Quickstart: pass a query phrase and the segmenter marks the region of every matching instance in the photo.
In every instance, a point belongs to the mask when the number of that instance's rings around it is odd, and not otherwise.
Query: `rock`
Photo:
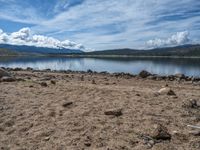
[[[42,82],[39,84],[43,87],[47,87],[48,86],[46,82]]]
[[[141,95],[137,93],[136,96],[141,96]]]
[[[90,147],[91,145],[92,144],[88,142],[83,144],[86,145],[84,146]]]
[[[122,109],[112,109],[114,110],[109,110],[104,112],[105,115],[109,115],[116,116],[117,117],[122,115]]]
[[[200,78],[196,77],[193,77],[192,80],[192,82],[196,82],[200,81]]]
[[[144,70],[140,72],[139,75],[141,78],[146,78],[152,74]]]
[[[61,105],[64,107],[67,107],[73,104],[73,102],[65,102]]]
[[[26,70],[31,71],[34,69],[30,67],[27,67]]]
[[[165,87],[161,89],[158,91],[159,94],[164,95],[170,95],[175,96],[176,95],[175,92],[168,87]]]
[[[193,82],[193,85],[196,86],[200,86],[200,81],[196,82]]]
[[[189,134],[195,136],[200,136],[200,131],[190,131]]]
[[[84,81],[84,76],[82,74],[81,78],[81,81]]]
[[[199,140],[194,140],[196,141],[191,141],[189,145],[191,148],[191,149],[195,149],[196,150],[200,149],[200,144]]]
[[[171,140],[171,134],[169,134],[168,129],[164,126],[160,124],[156,124],[154,127],[154,129],[152,133],[152,135],[150,135],[153,139],[158,140]]]
[[[92,84],[96,84],[95,80],[93,78],[92,83]]]
[[[47,115],[51,117],[55,117],[56,116],[56,112],[53,110],[49,110]]]
[[[87,73],[93,73],[93,71],[89,69],[88,68]]]
[[[190,108],[195,109],[200,107],[197,102],[197,100],[193,99],[188,100],[190,101],[186,101],[183,103],[183,107],[186,108]]]
[[[174,81],[175,80],[175,76],[174,75],[170,75],[165,78],[170,81]]]
[[[20,68],[14,68],[13,71],[22,71],[24,69]]]
[[[52,84],[56,85],[56,81],[55,80],[51,80],[51,84]]]
[[[157,77],[155,75],[151,75],[147,77],[148,79],[152,80],[156,80]]]
[[[184,79],[185,77],[185,75],[180,73],[173,75],[176,77],[174,78]]]
[[[17,80],[13,77],[11,77],[5,76],[1,78],[0,81],[3,82],[15,82]]]
[[[50,139],[50,137],[45,137],[44,139],[45,141],[49,141]]]
[[[1,67],[0,69],[0,78],[5,77],[11,77],[10,73],[9,73],[3,69]]]
[[[25,81],[25,79],[21,78],[17,78],[16,81]]]

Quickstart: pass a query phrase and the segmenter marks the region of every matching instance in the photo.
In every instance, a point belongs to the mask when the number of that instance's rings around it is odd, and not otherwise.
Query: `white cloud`
[[[166,39],[161,39],[157,38],[152,40],[147,41],[147,45],[152,48],[159,47],[174,46],[186,44],[190,41],[189,38],[189,33],[188,31],[184,31],[182,32],[178,32],[170,37]]]
[[[8,35],[7,34],[3,32],[4,31],[0,29],[0,43],[4,43],[7,42],[8,38]]]
[[[88,51],[85,48],[82,44],[78,44],[74,42],[67,40],[61,41],[55,38],[51,37],[49,37],[41,35],[32,35],[31,32],[30,28],[23,28],[18,31],[10,34],[4,33],[3,30],[0,29],[0,44],[5,44],[20,45],[24,45],[40,47],[56,48],[57,49],[61,48],[72,49],[80,49],[78,50]]]
[[[8,0],[0,0],[0,7],[0,19],[7,20],[24,24],[23,26],[30,26],[31,30],[36,33],[61,39],[64,39],[66,35],[72,40],[96,49],[106,49],[130,47],[131,48],[147,48],[145,44],[148,39],[152,39],[155,37],[161,37],[165,36],[168,37],[172,34],[177,32],[186,30],[190,31],[190,35],[193,40],[199,39],[199,24],[200,16],[199,18],[200,10],[199,12],[200,0],[179,0],[181,1],[167,0],[162,1],[160,0],[104,0],[84,0],[84,2],[72,7],[69,7],[69,0],[62,0],[49,2],[40,0],[36,2],[32,3],[34,1],[28,0],[24,1]],[[162,43],[162,39],[158,39],[158,43]],[[12,26],[12,30],[16,27]],[[121,28],[121,23],[124,28]],[[75,2],[75,0],[70,0],[71,1]]]

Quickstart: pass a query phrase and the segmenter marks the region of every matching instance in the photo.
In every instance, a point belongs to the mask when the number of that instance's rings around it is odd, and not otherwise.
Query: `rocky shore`
[[[173,150],[180,150],[185,149],[196,150],[200,149],[200,78],[196,77],[189,77],[182,74],[163,76],[152,74],[146,71],[142,71],[137,75],[121,73],[94,72],[90,70],[86,72],[78,71],[69,71],[35,70],[31,68],[24,69],[18,68],[13,69],[9,68],[0,68],[0,149],[29,149],[33,150],[37,149],[78,150],[88,149],[111,150],[143,150],[147,149],[158,150],[162,150],[166,149]]]
[[[70,70],[58,71],[48,69],[42,70],[35,70],[32,68],[28,68],[24,69],[20,68],[7,68],[1,67],[6,71],[24,71],[41,72],[46,72],[59,73],[63,73],[70,74],[68,73],[74,74],[72,73],[81,74],[90,74],[90,75],[94,74],[106,75],[118,77],[129,79],[134,77],[141,78],[145,79],[144,78],[153,80],[157,80],[176,81],[191,81],[192,83],[196,83],[195,82],[200,84],[200,77],[188,76],[185,75],[180,73],[173,75],[164,76],[155,74],[151,74],[151,73],[145,70],[143,70],[137,75],[132,74],[128,73],[109,73],[105,71],[103,72],[98,72],[90,70],[84,71],[74,71]]]

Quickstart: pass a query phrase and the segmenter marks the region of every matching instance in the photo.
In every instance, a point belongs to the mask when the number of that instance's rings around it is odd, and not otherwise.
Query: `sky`
[[[59,47],[88,50],[97,50],[121,48],[148,49],[149,48],[173,46],[194,43],[200,43],[200,0],[126,0],[0,0],[0,43],[15,44],[23,44],[48,47]]]

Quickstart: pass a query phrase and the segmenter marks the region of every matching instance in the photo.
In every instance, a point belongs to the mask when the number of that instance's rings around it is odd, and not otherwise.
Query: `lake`
[[[45,69],[58,70],[67,70],[82,71],[86,71],[89,69],[100,72],[105,71],[112,73],[117,72],[123,72],[127,73],[138,74],[142,70],[146,70],[152,73],[163,75],[170,75],[178,73],[182,73],[189,76],[200,76],[200,59],[176,58],[102,58],[104,59],[96,58],[77,58],[55,57],[0,57],[0,67],[5,67],[14,68],[18,67],[23,68],[31,67],[32,68],[41,70]]]

